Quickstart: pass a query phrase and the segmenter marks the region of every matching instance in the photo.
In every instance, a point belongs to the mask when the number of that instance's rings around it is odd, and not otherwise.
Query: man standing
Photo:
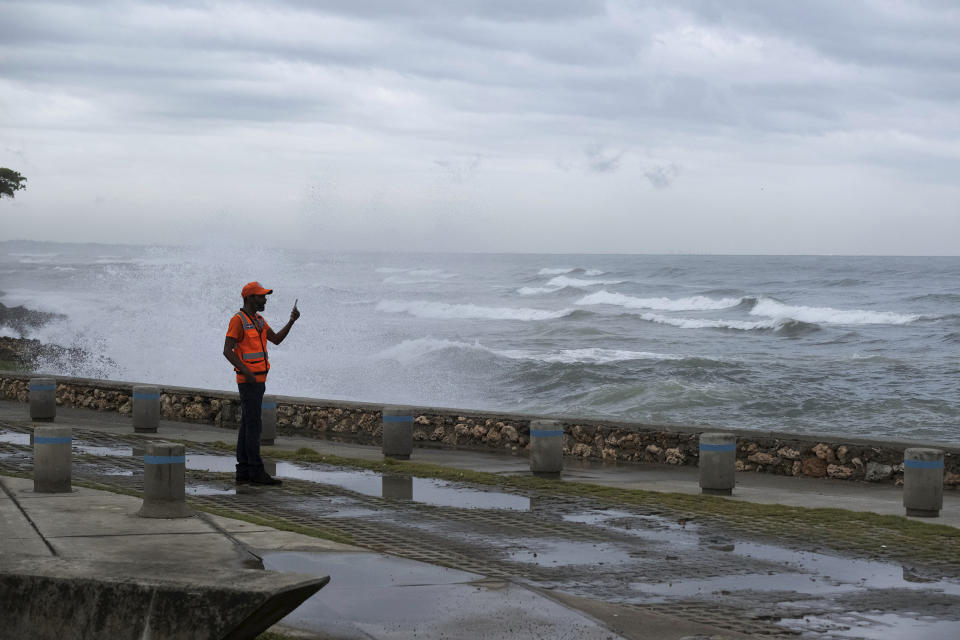
[[[266,378],[270,368],[266,345],[267,340],[278,345],[285,339],[300,314],[295,303],[288,322],[279,332],[274,333],[259,312],[265,310],[266,296],[274,292],[255,281],[246,284],[242,289],[243,308],[230,319],[222,354],[235,368],[241,404],[241,423],[238,435],[237,447],[236,484],[281,485],[282,481],[267,474],[260,454],[260,443],[262,427],[262,400],[264,395]]]

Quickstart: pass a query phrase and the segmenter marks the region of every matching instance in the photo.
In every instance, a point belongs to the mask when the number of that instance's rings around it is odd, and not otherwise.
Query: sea
[[[41,360],[37,368],[46,373],[225,390],[235,389],[234,373],[221,353],[228,320],[241,307],[240,287],[253,279],[274,290],[263,314],[275,332],[285,325],[295,302],[302,315],[283,344],[270,347],[271,371],[267,393],[328,399],[634,421],[666,425],[686,425],[960,444],[960,257],[930,257],[389,253],[336,253],[219,245],[176,247],[0,241],[0,303],[59,315],[32,329],[0,326],[1,336],[24,337],[82,350],[82,357]]]

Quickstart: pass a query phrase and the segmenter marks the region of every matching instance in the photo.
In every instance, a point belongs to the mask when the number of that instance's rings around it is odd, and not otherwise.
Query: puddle
[[[97,446],[74,442],[72,447],[74,451],[96,456],[102,456],[107,457],[112,456],[129,457],[133,456],[133,449],[130,447],[111,447]]]
[[[17,445],[30,446],[30,434],[0,430],[0,442]]]
[[[481,637],[485,640],[514,640],[520,637],[565,640],[622,640],[593,621],[548,599],[508,582],[478,583],[480,575],[374,553],[340,553],[268,552],[261,554],[265,569],[330,576],[331,582],[280,622],[284,625],[346,640],[377,638],[385,640],[397,640],[413,638],[452,638]]]
[[[608,543],[597,543],[536,539],[516,540],[523,548],[508,554],[507,559],[514,562],[550,567],[588,565],[592,566],[603,565],[616,565],[638,561],[630,553],[615,545]]]
[[[875,561],[852,559],[831,555],[812,552],[794,551],[771,545],[738,542],[733,553],[756,559],[780,563],[797,571],[808,574],[815,574],[823,579],[840,585],[851,584],[864,588],[881,589],[889,589],[936,590],[948,595],[960,596],[960,582],[941,580],[928,581],[918,577],[900,565]]]
[[[354,492],[377,497],[408,500],[435,506],[474,509],[503,509],[525,511],[530,510],[530,499],[525,496],[463,488],[445,481],[426,478],[399,476],[386,476],[368,471],[331,470],[327,471],[308,469],[290,463],[278,462],[276,476],[284,478],[295,478],[325,484],[332,484]]]
[[[316,470],[285,462],[277,462],[275,476],[282,478],[290,478],[337,486],[360,494],[399,500],[408,500],[435,506],[474,509],[503,509],[525,511],[530,510],[530,501],[528,497],[504,493],[463,488],[442,480],[404,476],[383,475],[370,471],[338,470]],[[235,471],[235,459],[227,456],[195,455],[187,454],[186,465],[189,469],[231,473]]]
[[[204,495],[236,495],[236,489],[227,489],[223,487],[218,487],[207,485],[190,485],[185,488],[186,494],[191,495],[203,496]]]
[[[846,558],[813,552],[792,551],[772,545],[737,542],[721,549],[743,557],[772,563],[774,570],[763,573],[736,574],[698,579],[656,583],[631,583],[630,587],[644,595],[643,602],[661,602],[668,598],[685,597],[724,596],[746,591],[788,592],[813,596],[838,595],[890,589],[930,590],[950,596],[960,596],[960,583],[943,580],[925,580],[914,575],[908,570],[896,564]]]
[[[600,510],[577,514],[563,515],[563,520],[571,522],[581,523],[645,539],[654,542],[666,543],[679,548],[700,546],[701,538],[698,534],[698,527],[691,523],[680,524],[676,521],[653,515],[642,515],[613,510]]]
[[[858,585],[839,584],[821,577],[792,573],[786,574],[746,574],[721,576],[702,579],[659,583],[631,583],[629,587],[645,595],[643,602],[663,602],[668,598],[716,595],[729,595],[739,591],[785,591],[808,595],[823,595],[857,591]]]
[[[216,472],[235,473],[237,463],[235,458],[231,456],[226,456],[195,454],[186,454],[186,459],[185,463],[187,469]]]
[[[896,638],[922,638],[926,640],[956,640],[960,635],[960,622],[937,620],[926,616],[914,617],[903,615],[875,612],[848,612],[834,616],[808,616],[781,620],[779,624],[793,630],[808,633],[816,633],[817,637],[834,638],[855,638],[859,640],[890,640]]]

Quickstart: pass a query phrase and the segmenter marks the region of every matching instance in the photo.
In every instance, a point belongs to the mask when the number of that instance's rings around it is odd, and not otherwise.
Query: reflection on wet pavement
[[[331,576],[330,585],[313,596],[280,623],[294,627],[321,632],[325,636],[344,640],[378,638],[392,640],[416,638],[464,637],[463,629],[470,629],[472,636],[486,640],[513,640],[518,637],[564,640],[619,640],[618,636],[587,617],[516,585],[505,582],[479,582],[480,575],[375,553],[345,553],[261,552],[265,569]]]
[[[11,432],[4,430],[0,430],[0,442],[3,442],[11,444],[28,446],[31,444],[30,439],[30,434],[26,433]]]
[[[628,551],[608,543],[595,543],[559,540],[527,539],[516,541],[522,549],[508,553],[507,557],[510,561],[545,566],[566,566],[589,565],[595,566],[620,564],[633,561],[633,559]]]
[[[333,469],[327,470],[314,469],[286,462],[276,462],[276,477],[290,478],[337,486],[361,494],[389,499],[408,500],[435,506],[469,509],[503,509],[525,511],[529,510],[531,500],[523,496],[461,487],[447,481],[416,477],[384,475],[370,471]],[[234,472],[235,461],[231,456],[186,455],[187,469],[219,472]]]

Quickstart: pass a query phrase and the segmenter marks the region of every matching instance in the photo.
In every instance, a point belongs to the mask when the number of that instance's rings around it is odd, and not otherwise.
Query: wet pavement
[[[188,446],[188,500],[193,504],[345,536],[371,554],[261,553],[266,568],[331,574],[332,583],[283,622],[289,626],[342,638],[376,638],[445,637],[465,625],[484,630],[483,637],[616,637],[641,638],[651,628],[641,621],[660,620],[676,632],[655,637],[736,637],[899,638],[921,634],[926,638],[960,638],[960,557],[940,563],[902,564],[820,550],[816,539],[753,537],[708,519],[690,519],[686,514],[542,492],[495,491],[459,483],[308,463],[276,461],[276,475],[285,479],[283,488],[235,488],[232,481],[233,458],[199,441]],[[126,432],[114,417],[104,430],[78,426],[74,430],[74,478],[129,491],[142,488],[142,461],[137,454],[145,437]],[[0,471],[28,473],[32,465],[28,423],[0,414]],[[206,429],[202,441],[229,440],[229,432]],[[506,615],[517,628],[482,625]],[[504,473],[518,472],[507,458],[495,463]],[[595,636],[597,618],[613,631]],[[527,616],[508,616],[510,610],[527,611]]]

